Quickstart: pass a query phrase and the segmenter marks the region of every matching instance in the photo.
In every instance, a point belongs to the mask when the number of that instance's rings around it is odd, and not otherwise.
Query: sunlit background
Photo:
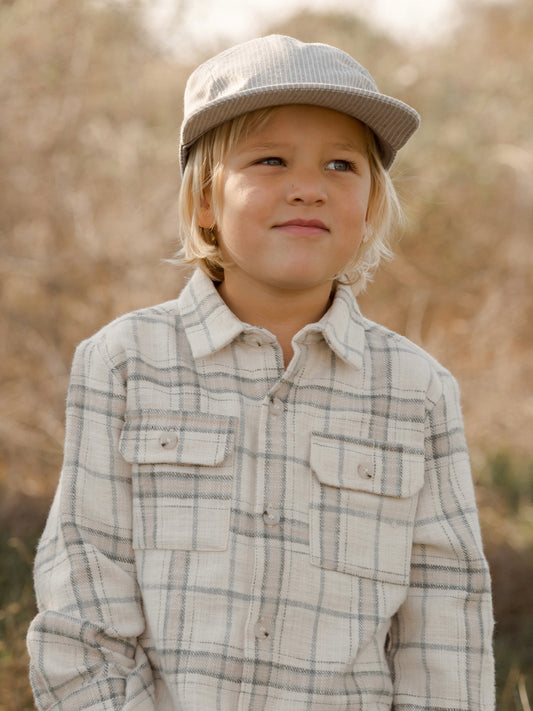
[[[185,58],[192,53],[201,57],[202,53],[219,44],[229,45],[271,31],[275,24],[287,21],[292,16],[302,11],[318,13],[345,13],[359,18],[404,42],[411,44],[445,39],[452,33],[459,16],[457,0],[433,0],[429,2],[418,0],[406,0],[402,2],[391,0],[282,0],[272,0],[268,3],[243,0],[227,0],[222,3],[216,0],[177,3],[170,0],[157,0],[144,6],[145,19],[150,30],[179,58]]]
[[[408,228],[395,244],[396,260],[384,266],[360,301],[364,313],[421,344],[454,372],[460,383],[486,549],[494,575],[499,711],[531,711],[533,692],[533,186],[533,3],[529,0],[405,0],[310,0],[150,2],[146,0],[0,0],[0,690],[0,711],[31,710],[23,634],[35,610],[30,575],[35,543],[51,500],[61,463],[65,397],[74,345],[123,312],[176,297],[187,274],[163,261],[175,252],[177,237],[177,143],[185,79],[197,62],[237,41],[273,32],[339,45],[370,69],[382,89],[417,107],[424,124],[395,164],[394,176],[409,218]]]

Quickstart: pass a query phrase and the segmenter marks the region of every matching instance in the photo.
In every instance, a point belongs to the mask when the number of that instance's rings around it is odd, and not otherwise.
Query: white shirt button
[[[177,446],[178,438],[176,434],[172,432],[166,432],[161,435],[159,439],[159,443],[162,448],[167,449],[172,449]]]
[[[263,344],[261,339],[258,335],[251,333],[247,333],[249,334],[244,334],[242,338],[244,343],[251,346],[257,347],[261,347]]]
[[[270,626],[268,622],[261,617],[255,624],[254,632],[256,639],[260,640],[264,640],[268,639],[271,633]]]
[[[371,471],[367,467],[362,464],[359,464],[358,467],[357,472],[358,470],[358,475],[363,479],[371,479],[373,475]]]
[[[270,413],[275,416],[282,414],[284,409],[284,405],[282,401],[278,398],[273,397],[270,401],[269,408]]]
[[[263,517],[264,523],[268,526],[277,526],[280,522],[280,515],[279,511],[269,507],[263,513]]]

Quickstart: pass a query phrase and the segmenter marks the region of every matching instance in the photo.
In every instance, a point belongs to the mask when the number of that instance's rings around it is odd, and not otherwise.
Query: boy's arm
[[[30,676],[38,708],[66,711],[84,709],[113,710],[154,709],[152,672],[147,658],[137,639],[145,627],[136,581],[134,559],[131,544],[131,486],[129,466],[119,455],[118,446],[126,400],[123,379],[108,365],[94,339],[80,345],[75,355],[68,397],[64,463],[59,486],[37,554],[35,565],[35,583],[39,613],[30,627],[27,640],[31,659]]]
[[[410,586],[407,598],[394,619],[391,627],[389,656],[394,680],[394,709],[408,711],[453,709],[457,711],[491,711],[494,707],[494,665],[492,649],[493,618],[488,567],[483,554],[473,487],[465,441],[457,386],[450,374],[444,374],[441,387],[437,392],[434,402],[429,403],[426,418],[425,482],[419,498],[413,545]]]

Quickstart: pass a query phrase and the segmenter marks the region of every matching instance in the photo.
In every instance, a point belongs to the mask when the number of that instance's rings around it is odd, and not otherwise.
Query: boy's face
[[[252,131],[229,151],[224,162],[219,202],[218,241],[225,262],[230,264],[225,270],[224,289],[236,294],[258,295],[290,290],[312,293],[329,293],[333,280],[354,255],[365,232],[371,180],[367,151],[366,128],[358,121],[342,113],[315,106],[290,105],[278,108],[264,125]],[[208,196],[199,219],[201,227],[211,227],[216,220]]]

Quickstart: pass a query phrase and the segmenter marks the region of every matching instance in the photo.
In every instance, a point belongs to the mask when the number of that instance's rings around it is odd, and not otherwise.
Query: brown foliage
[[[73,348],[80,340],[123,311],[173,296],[178,291],[178,277],[159,260],[171,254],[176,228],[177,155],[176,136],[180,120],[182,87],[185,70],[171,65],[150,48],[132,14],[116,9],[99,10],[80,0],[47,0],[37,4],[21,0],[0,10],[0,135],[0,232],[2,320],[0,324],[1,398],[0,405],[1,479],[7,484],[33,494],[50,493],[59,465],[62,442],[64,397]]]

